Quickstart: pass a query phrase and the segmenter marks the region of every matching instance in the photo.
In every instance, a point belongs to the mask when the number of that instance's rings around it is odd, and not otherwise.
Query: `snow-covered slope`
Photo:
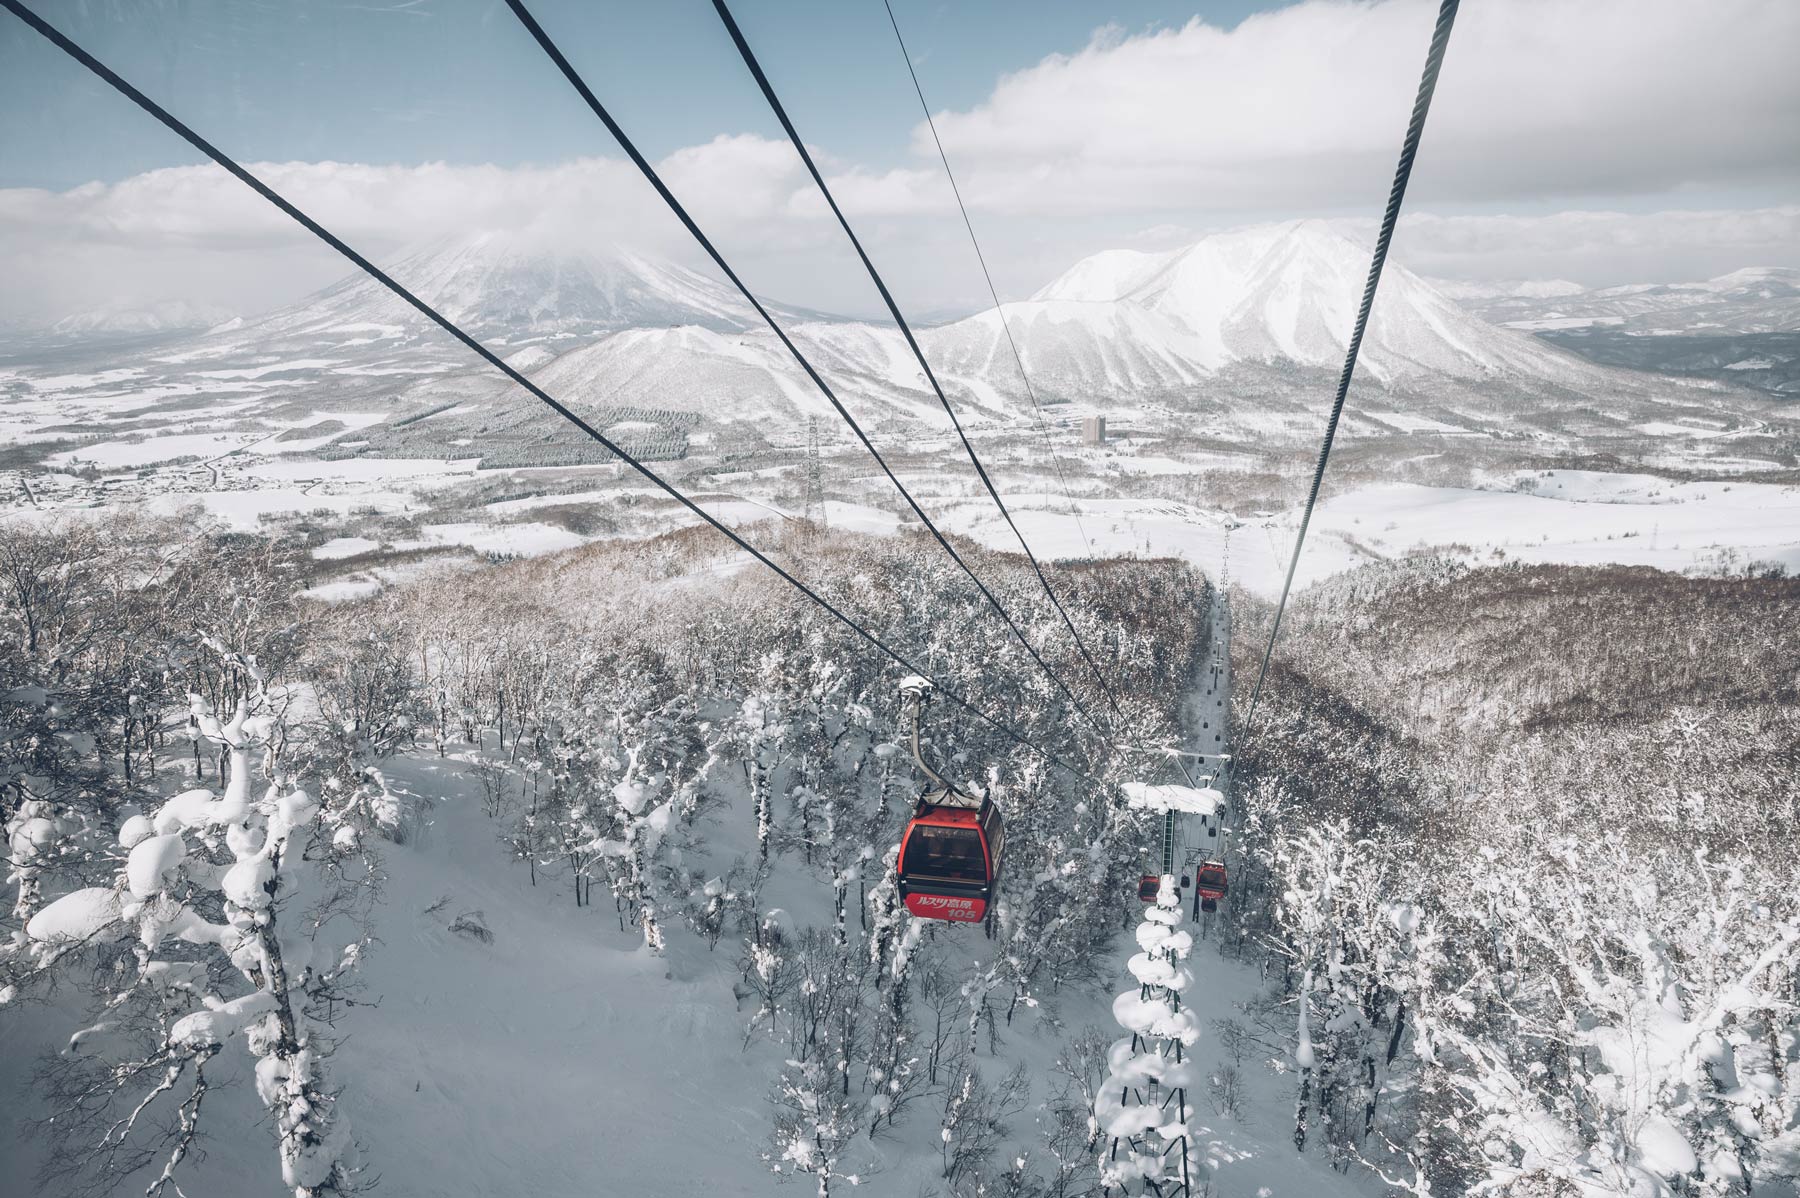
[[[1369,250],[1319,221],[1305,221],[1220,233],[1170,253],[1113,250],[1082,260],[1028,301],[1006,305],[1005,316],[1040,400],[1188,422],[1204,414],[1213,434],[1262,431],[1305,413],[1303,405],[1339,367],[1365,281]],[[694,412],[708,421],[786,425],[831,412],[820,392],[743,299],[721,283],[678,265],[616,250],[580,250],[488,234],[400,259],[389,268],[396,278],[570,403]],[[494,373],[379,285],[357,276],[261,319],[223,324],[200,337],[104,361],[106,369],[130,369],[134,389],[168,396],[184,433],[194,393],[256,392],[231,408],[234,418],[262,419],[269,409],[304,402],[415,414],[460,396],[477,411],[517,399]],[[1524,332],[1495,327],[1397,264],[1389,264],[1365,342],[1358,378],[1429,403],[1404,410],[1464,430],[1508,421],[1573,437],[1671,421],[1699,406],[1729,404],[1717,386],[1706,390],[1593,364]],[[775,306],[776,316],[858,420],[945,421],[944,413],[897,330],[884,322],[862,323]],[[921,342],[951,401],[965,420],[1029,421],[1032,412],[997,311],[922,331]],[[1715,280],[1717,294],[1784,293],[1779,271]],[[1761,357],[1733,350],[1721,363],[1734,372]],[[1509,302],[1556,303],[1528,298],[1542,288],[1515,288]],[[449,452],[446,445],[407,444],[408,452]],[[49,377],[75,377],[64,362]],[[1571,405],[1571,391],[1594,401]]]
[[[1029,298],[1035,301],[1107,302],[1124,298],[1141,283],[1167,263],[1171,255],[1125,249],[1102,251],[1082,259]]]
[[[1716,381],[1733,388],[1754,388],[1787,400],[1800,393],[1800,268],[1759,267],[1738,270],[1701,282],[1626,285],[1573,292],[1522,289],[1461,296],[1463,307],[1491,322],[1537,335],[1541,339],[1599,364]]]
[[[1079,262],[1029,301],[1008,305],[1005,313],[1033,381],[1047,396],[1118,399],[1192,389],[1228,365],[1292,363],[1334,369],[1340,363],[1367,269],[1368,250],[1315,220],[1222,233],[1170,254],[1112,250]],[[396,273],[456,320],[476,329],[560,331],[575,325],[610,332],[540,368],[535,377],[555,394],[575,402],[649,406],[691,411],[722,421],[792,420],[830,412],[822,395],[754,316],[721,286],[681,268],[625,255],[599,260],[547,257],[492,238],[396,265]],[[1381,382],[1432,375],[1477,380],[1496,376],[1567,384],[1585,381],[1599,372],[1529,337],[1491,327],[1400,267],[1390,266],[1363,353],[1364,376]],[[782,321],[820,372],[857,415],[942,419],[922,374],[896,331],[887,325],[813,320],[785,311]],[[1023,392],[997,313],[990,311],[923,333],[921,343],[958,407],[1023,410]],[[361,283],[350,282],[284,320],[352,330],[375,327],[393,304]]]
[[[628,329],[564,354],[532,374],[535,381],[563,401],[589,405],[645,406],[692,412],[718,422],[789,423],[813,414],[836,420],[829,403],[770,331],[720,332],[693,324],[676,327]],[[897,332],[863,324],[803,323],[783,325],[840,399],[862,424],[890,416],[942,422],[942,411]]]
[[[1579,295],[1588,289],[1580,284],[1564,279],[1490,281],[1458,280],[1434,278],[1429,281],[1442,294],[1467,306],[1486,301],[1507,298],[1539,299]]]
[[[1142,390],[1165,390],[1197,384],[1222,360],[1213,347],[1179,323],[1159,313],[1126,303],[1093,303],[1050,298],[1005,305],[1006,319],[1035,388],[1050,395],[1119,396]],[[1018,371],[997,314],[991,310],[927,333],[921,341],[939,376],[982,378],[1012,393],[1020,390]]]
[[[1308,220],[1219,233],[1185,248],[1161,255],[1113,251],[1084,260],[1036,294],[1033,299],[1151,314],[1187,334],[1181,343],[1163,335],[1164,348],[1183,359],[1183,366],[1211,370],[1231,363],[1286,361],[1320,368],[1340,365],[1368,271],[1369,250],[1321,221]],[[1592,373],[1576,360],[1471,315],[1420,277],[1391,261],[1386,268],[1358,368],[1383,382],[1430,373],[1468,379],[1504,375],[1571,383]],[[1046,329],[1029,329],[1020,342],[1041,354]],[[1169,382],[1186,381],[1178,369],[1169,371]]]
[[[1234,393],[1256,393],[1259,413],[1294,391],[1293,370],[1338,371],[1366,281],[1370,250],[1318,220],[1222,232],[1170,253],[1110,250],[1079,262],[1029,300],[1005,305],[1005,319],[1040,398],[1136,409],[1145,403],[1186,411],[1227,372],[1242,385]],[[1657,382],[1597,366],[1531,335],[1491,325],[1400,265],[1389,262],[1361,351],[1359,379],[1402,389],[1441,383],[1439,401],[1460,395],[1458,412],[1480,412],[1486,420],[1538,417],[1560,427],[1570,411],[1569,391],[1605,398],[1603,425],[1662,419]],[[767,332],[692,328],[626,331],[565,355],[539,372],[540,381],[581,401],[682,408],[725,420],[790,420],[827,410],[816,390]],[[854,411],[942,419],[924,379],[897,333],[885,324],[785,322],[821,373]],[[1019,416],[1029,411],[999,312],[989,311],[923,332],[920,339],[935,372],[959,408],[979,405],[994,414]],[[1520,297],[1565,288],[1511,288]],[[1690,388],[1674,400],[1694,403]]]

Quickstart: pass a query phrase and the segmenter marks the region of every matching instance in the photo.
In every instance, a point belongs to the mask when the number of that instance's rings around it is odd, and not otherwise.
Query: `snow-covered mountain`
[[[144,302],[119,301],[94,309],[66,316],[52,324],[47,331],[53,337],[75,338],[105,336],[134,336],[207,330],[232,319],[233,313],[213,305],[201,304],[179,299]]]
[[[1219,234],[1172,253],[1109,251],[1081,261],[1027,301],[1005,305],[1005,314],[1035,387],[1047,397],[1116,403],[1192,390],[1225,368],[1292,364],[1335,370],[1340,365],[1367,271],[1369,250],[1315,220]],[[676,407],[727,420],[785,418],[826,409],[817,391],[767,331],[730,332],[702,326],[622,331],[558,358],[535,376],[554,391],[585,402]],[[1364,378],[1385,383],[1430,376],[1476,381],[1496,377],[1566,385],[1593,378],[1595,369],[1526,335],[1489,326],[1401,267],[1389,265],[1362,356]],[[809,322],[789,326],[809,357],[847,402],[885,413],[931,418],[938,407],[898,333],[882,324]],[[1000,413],[1023,410],[1023,389],[997,312],[989,311],[924,332],[920,338],[934,369],[959,404],[982,404]]]
[[[562,355],[534,373],[533,380],[564,401],[591,406],[645,406],[691,412],[721,423],[791,421],[813,414],[835,419],[830,404],[768,329],[729,333],[689,324],[671,328],[643,328],[620,331]],[[945,418],[898,332],[860,323],[800,322],[783,326],[861,424],[889,416],[934,421]]]
[[[1195,376],[1237,363],[1289,362],[1325,368],[1340,366],[1366,278],[1370,251],[1322,221],[1309,220],[1217,233],[1185,248],[1159,254],[1112,250],[1083,260],[1024,303],[1006,305],[1029,369],[1036,360],[1054,374],[1069,370],[1073,346],[1085,341],[1093,347],[1074,373],[1121,383],[1187,384]],[[1576,360],[1473,316],[1418,276],[1390,261],[1361,353],[1359,369],[1372,379],[1389,382],[1427,373],[1469,379],[1508,374],[1568,383],[1588,373]],[[957,364],[970,367],[991,353],[1000,328],[990,317],[977,317],[943,342]],[[1143,377],[1152,362],[1157,378]]]
[[[1203,418],[1212,435],[1254,435],[1309,419],[1324,377],[1337,373],[1365,282],[1369,250],[1319,221],[1303,221],[1220,233],[1166,254],[1113,250],[1080,261],[1037,294],[1003,309],[1040,401],[1161,421]],[[754,432],[764,425],[784,436],[809,415],[830,415],[826,400],[747,304],[727,286],[679,265],[620,250],[579,250],[493,234],[403,257],[387,268],[399,281],[532,375],[557,398],[592,409],[676,411]],[[158,345],[129,360],[137,375],[185,403],[194,390],[254,392],[259,400],[232,408],[237,417],[262,419],[272,409],[309,415],[316,403],[409,413],[406,450],[444,452],[466,444],[499,408],[522,400],[508,384],[379,285],[358,275],[260,319],[231,321],[187,342]],[[1670,421],[1693,405],[1727,402],[1714,394],[1584,360],[1525,332],[1495,327],[1398,264],[1389,263],[1362,352],[1359,382],[1395,393],[1383,408],[1460,431],[1505,422],[1571,437]],[[840,320],[783,306],[774,311],[851,413],[872,430],[892,421],[941,424],[945,415],[898,331],[887,324]],[[1031,410],[997,311],[922,331],[920,341],[961,417],[977,421],[1030,419]],[[453,429],[427,447],[420,438],[444,430],[411,419],[461,399]],[[1733,286],[1775,291],[1780,279],[1740,278]],[[1543,288],[1513,288],[1512,302],[1561,302],[1530,299]]]
[[[1035,388],[1043,395],[1065,398],[1090,397],[1120,398],[1134,392],[1165,392],[1197,384],[1222,362],[1214,347],[1185,326],[1160,313],[1128,304],[1045,299],[1005,305],[1006,320]],[[1018,369],[997,314],[991,310],[927,333],[921,340],[939,376],[983,379],[1011,393],[1021,390]]]
[[[1515,298],[1542,299],[1578,295],[1589,289],[1580,284],[1566,279],[1482,281],[1434,278],[1429,281],[1440,292],[1466,306],[1490,300]]]
[[[1710,380],[1760,390],[1785,399],[1800,393],[1800,268],[1746,268],[1700,282],[1637,284],[1570,291],[1546,288],[1470,293],[1459,298],[1465,308],[1491,322],[1534,334],[1542,340],[1604,365]]]
[[[1368,271],[1368,249],[1318,220],[1220,233],[1165,255],[1113,249],[1078,262],[1030,299],[1003,307],[1038,396],[1133,409],[1145,401],[1180,408],[1227,370],[1236,378],[1267,373],[1273,389],[1293,366],[1337,372]],[[535,374],[555,394],[586,403],[682,408],[719,421],[789,421],[827,410],[819,393],[765,328],[734,331],[693,325],[620,331],[557,358]],[[1363,346],[1359,377],[1396,388],[1438,379],[1480,389],[1491,382],[1538,395],[1546,412],[1566,405],[1568,388],[1601,395],[1643,390],[1643,383],[1589,363],[1520,331],[1493,326],[1399,264],[1389,264]],[[792,322],[787,329],[854,412],[935,421],[942,414],[895,328],[857,322]],[[987,311],[922,333],[924,351],[955,402],[1000,417],[1024,413],[1024,393],[998,312]],[[1567,289],[1514,286],[1509,292],[1527,298]],[[1457,410],[1488,410],[1491,399],[1473,399]]]
[[[570,247],[507,234],[491,233],[414,252],[383,267],[397,280],[467,331],[487,340],[512,344],[536,338],[591,334],[620,329],[692,325],[723,332],[760,326],[761,320],[732,287],[681,265],[613,247]],[[428,325],[381,285],[358,273],[291,306],[254,320],[231,334],[234,340],[336,337],[350,345],[367,344],[424,330]]]

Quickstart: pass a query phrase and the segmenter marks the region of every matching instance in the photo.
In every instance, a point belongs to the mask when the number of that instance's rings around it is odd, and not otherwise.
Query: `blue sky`
[[[611,150],[604,130],[570,100],[569,91],[500,0],[150,0],[38,0],[42,15],[228,151],[245,160],[537,164]],[[708,0],[537,0],[530,7],[645,151],[654,158],[723,133],[777,132]],[[733,10],[808,139],[870,166],[901,162],[918,110],[880,0],[740,0]],[[0,187],[68,188],[200,158],[9,16],[0,33]],[[1269,4],[1167,0],[991,0],[986,3],[894,0],[933,108],[967,108],[985,98],[999,75],[1084,46],[1102,25],[1133,33],[1201,17],[1225,25]]]

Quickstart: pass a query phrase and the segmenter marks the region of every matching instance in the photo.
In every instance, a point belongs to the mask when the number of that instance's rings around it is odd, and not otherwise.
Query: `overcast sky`
[[[1436,7],[1435,0],[1179,3],[1169,0],[893,0],[1004,299],[1026,296],[1082,255],[1113,246],[1170,247],[1231,226],[1307,215],[1371,225],[1382,204]],[[1475,0],[1460,15],[1394,253],[1420,272],[1459,278],[1569,278],[1589,285],[1705,277],[1749,265],[1800,265],[1800,10],[1795,0]],[[46,17],[367,253],[384,256],[416,242],[492,229],[535,230],[548,239],[610,241],[695,260],[682,232],[499,0],[282,0],[36,0]],[[288,301],[345,273],[339,260],[6,13],[0,17],[0,319],[51,318],[105,303],[181,298],[248,312]],[[878,305],[705,0],[536,0],[532,9],[756,289],[795,303],[866,314]],[[922,314],[975,308],[984,291],[880,0],[738,0],[733,10],[903,304]]]

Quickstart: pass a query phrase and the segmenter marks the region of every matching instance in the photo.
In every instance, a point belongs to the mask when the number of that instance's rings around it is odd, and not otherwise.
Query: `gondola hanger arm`
[[[924,709],[929,703],[934,688],[931,680],[913,674],[902,680],[899,685],[903,706],[909,752],[918,769],[947,797],[966,799],[973,798],[947,780],[924,759],[921,747],[921,727]]]

